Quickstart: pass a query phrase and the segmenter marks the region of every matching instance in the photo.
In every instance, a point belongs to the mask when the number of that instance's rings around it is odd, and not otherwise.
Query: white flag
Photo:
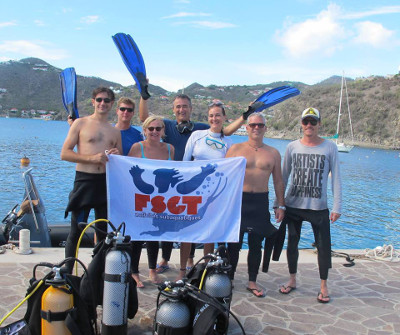
[[[156,241],[168,241],[201,243],[222,242],[238,242],[239,238],[243,181],[245,172],[246,160],[241,157],[187,162],[145,159],[114,155],[110,155],[107,167],[108,219],[116,226],[126,222],[126,234],[131,236],[131,240]]]

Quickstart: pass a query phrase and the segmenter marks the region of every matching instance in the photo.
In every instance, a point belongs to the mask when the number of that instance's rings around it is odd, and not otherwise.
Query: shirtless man
[[[285,211],[284,202],[284,188],[281,171],[281,157],[278,151],[274,148],[263,143],[264,135],[266,131],[265,122],[265,117],[260,113],[253,113],[248,118],[246,129],[248,133],[248,141],[246,142],[235,144],[228,150],[226,158],[241,156],[246,158],[246,167],[243,188],[243,192],[240,235],[239,243],[228,243],[228,251],[232,267],[231,278],[232,280],[239,260],[239,252],[242,246],[244,233],[248,231],[248,242],[249,246],[248,259],[248,268],[249,280],[247,288],[253,294],[258,297],[265,297],[265,291],[257,285],[256,281],[261,260],[261,256],[262,242],[265,237],[270,237],[275,234],[276,229],[270,222],[268,190],[268,182],[271,175],[272,175],[276,197],[278,201],[279,206],[275,214],[277,222],[281,222],[284,216]]]
[[[76,163],[76,174],[74,183],[74,187],[69,197],[69,202],[66,211],[66,217],[71,211],[71,229],[66,243],[65,254],[66,257],[75,257],[76,247],[81,231],[78,226],[78,222],[87,222],[88,217],[91,209],[94,208],[96,219],[107,219],[106,179],[105,174],[107,158],[107,154],[119,154],[122,152],[121,137],[120,131],[108,123],[108,116],[114,102],[115,98],[113,91],[108,88],[100,87],[93,91],[92,96],[92,103],[94,107],[94,113],[89,116],[77,119],[73,123],[64,142],[61,152],[61,159],[67,161]],[[106,232],[108,227],[104,221],[95,226]],[[105,239],[105,234],[96,232],[97,240]],[[69,269],[72,270],[72,264],[68,264]],[[75,145],[78,149],[74,151]]]

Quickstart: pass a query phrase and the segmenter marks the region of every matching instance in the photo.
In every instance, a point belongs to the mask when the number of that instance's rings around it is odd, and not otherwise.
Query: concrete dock
[[[273,334],[324,334],[329,335],[366,334],[371,335],[400,334],[400,263],[362,258],[363,250],[344,250],[348,254],[356,256],[354,266],[350,267],[343,266],[346,262],[344,258],[333,257],[333,267],[330,271],[328,281],[331,302],[327,304],[318,303],[316,298],[319,290],[319,277],[316,256],[313,250],[301,250],[298,273],[297,289],[287,296],[278,292],[279,287],[287,282],[288,272],[284,253],[279,262],[271,262],[269,272],[259,274],[257,283],[266,289],[267,295],[263,298],[257,298],[246,290],[247,279],[246,250],[242,250],[235,279],[231,310],[239,319],[248,335]],[[64,250],[60,248],[42,249],[34,248],[31,255],[21,255],[9,250],[0,255],[0,314],[1,318],[18,304],[25,296],[34,265],[42,261],[58,263],[64,259]],[[150,335],[156,306],[157,287],[148,281],[147,256],[143,250],[140,264],[141,278],[145,285],[144,289],[138,289],[139,309],[134,319],[129,321],[128,335]],[[173,280],[178,276],[179,262],[179,251],[174,249],[169,270],[160,276],[164,280]],[[3,326],[23,317],[26,309],[25,303],[4,322]],[[234,319],[230,318],[229,335],[243,334]],[[79,257],[86,265],[91,260],[91,249],[81,249]],[[203,251],[197,250],[195,255],[199,258]]]

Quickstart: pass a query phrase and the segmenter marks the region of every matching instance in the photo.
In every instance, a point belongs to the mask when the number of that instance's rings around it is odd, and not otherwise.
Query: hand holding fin
[[[136,83],[138,89],[143,99],[146,100],[150,97],[148,90],[148,85],[146,77],[146,71],[144,61],[139,49],[132,37],[128,34],[120,33],[116,33],[112,38],[119,51],[122,58],[127,68],[133,77]]]
[[[247,120],[250,115],[251,114],[255,112],[258,109],[263,106],[263,103],[260,101],[256,101],[249,106],[247,111],[243,113],[243,119],[246,120]]]

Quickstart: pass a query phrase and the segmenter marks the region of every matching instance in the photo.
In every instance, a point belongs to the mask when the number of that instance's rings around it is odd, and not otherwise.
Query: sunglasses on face
[[[304,119],[302,120],[302,124],[306,126],[307,125],[310,123],[313,126],[317,125],[318,121],[317,120],[313,118],[308,118],[310,119]]]
[[[134,109],[133,108],[121,107],[118,109],[123,112],[127,111],[128,112],[130,113],[134,111]]]
[[[103,100],[104,102],[105,103],[110,103],[111,101],[111,99],[109,98],[101,98],[99,97],[95,99],[96,102],[101,103]]]
[[[159,127],[151,127],[153,126],[146,128],[151,132],[153,132],[155,129],[158,133],[159,132],[164,128],[162,127],[157,126]]]
[[[258,127],[258,128],[262,129],[266,126],[265,125],[264,123],[251,123],[249,124],[248,124],[250,128],[254,129],[254,128]]]
[[[194,128],[194,123],[190,121],[183,121],[176,125],[177,129],[179,133],[184,134],[182,133],[192,132]]]

